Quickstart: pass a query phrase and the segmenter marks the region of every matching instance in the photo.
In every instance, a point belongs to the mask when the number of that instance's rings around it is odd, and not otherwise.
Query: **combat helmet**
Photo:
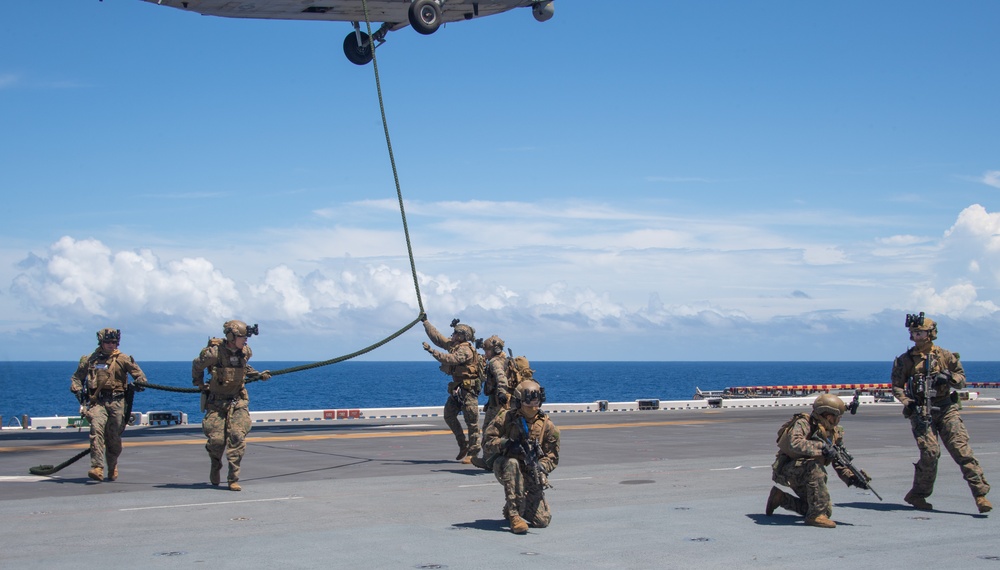
[[[813,409],[810,416],[820,423],[829,430],[836,426],[841,416],[846,410],[846,405],[840,397],[827,393],[818,396],[813,403]],[[835,419],[831,422],[826,419],[825,414],[833,415]]]
[[[458,333],[463,342],[473,342],[475,339],[475,329],[467,324],[459,324],[458,318],[452,321],[452,325],[455,333]]]
[[[493,335],[485,340],[483,343],[483,347],[487,357],[503,354],[503,351],[505,343],[499,336]]]
[[[937,339],[937,323],[931,319],[924,316],[924,311],[916,315],[912,314],[907,314],[905,324],[910,333],[910,341],[914,340],[913,335],[914,331],[928,331],[930,340],[933,341]]]
[[[234,342],[237,337],[249,337],[255,334],[259,334],[259,329],[258,325],[248,326],[245,322],[238,320],[231,320],[224,323],[223,327],[223,331],[226,339],[231,342]]]
[[[838,417],[842,415],[846,410],[846,405],[840,397],[827,393],[825,393],[818,396],[812,404],[813,408],[812,414],[816,416],[824,414],[832,414]]]
[[[519,383],[513,392],[512,405],[514,409],[518,408],[525,402],[531,402],[537,400],[540,405],[545,402],[545,390],[535,380],[526,380]]]
[[[96,333],[99,346],[105,342],[111,342],[120,343],[121,336],[120,329],[104,328]]]

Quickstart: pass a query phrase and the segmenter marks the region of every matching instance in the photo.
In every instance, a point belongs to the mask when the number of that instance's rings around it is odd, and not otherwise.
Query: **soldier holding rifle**
[[[907,315],[905,324],[915,345],[894,360],[891,376],[893,394],[903,405],[903,415],[910,420],[912,431],[920,452],[920,458],[914,465],[915,471],[911,489],[903,499],[918,510],[931,510],[932,506],[926,499],[932,494],[936,478],[941,442],[955,460],[970,488],[979,513],[987,513],[993,508],[986,496],[991,488],[969,444],[969,436],[959,413],[960,406],[957,390],[966,387],[965,374],[958,355],[935,345],[938,330],[936,323],[922,313]]]
[[[509,409],[502,409],[486,429],[483,449],[487,466],[492,469],[496,478],[504,487],[505,496],[504,517],[509,521],[511,533],[526,534],[530,525],[537,528],[547,527],[551,520],[551,513],[544,495],[545,488],[549,487],[547,475],[555,469],[559,461],[560,436],[557,428],[540,408],[544,400],[544,391],[538,383],[532,380],[522,381],[513,391]]]
[[[798,413],[779,428],[777,436],[778,452],[772,468],[772,478],[776,483],[790,487],[795,494],[787,493],[777,487],[772,487],[767,500],[765,514],[771,516],[778,506],[803,515],[807,525],[823,528],[835,528],[836,524],[831,518],[832,504],[827,485],[827,474],[824,466],[831,464],[838,475],[847,485],[870,489],[870,478],[861,470],[854,467],[849,456],[843,448],[843,428],[837,424],[847,407],[840,398],[831,394],[822,394],[814,400],[812,413]]]

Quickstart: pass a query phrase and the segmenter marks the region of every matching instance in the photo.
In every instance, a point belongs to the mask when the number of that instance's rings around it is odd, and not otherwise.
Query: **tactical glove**
[[[823,457],[828,459],[832,459],[836,458],[837,454],[836,449],[832,445],[828,443],[824,443],[822,449],[822,453]]]
[[[848,482],[848,486],[852,486],[864,489],[867,488],[869,483],[872,479],[865,471],[861,470],[861,475],[859,476],[853,473],[851,475],[850,481]]]
[[[902,412],[905,418],[910,418],[916,411],[916,402],[910,400],[903,408]]]
[[[135,392],[141,392],[145,390],[145,384],[133,383],[133,388]]]
[[[422,345],[423,349],[428,352],[432,352],[432,350],[430,346],[427,342],[423,342]]]
[[[270,379],[271,378],[271,374],[269,370],[264,370],[266,371],[261,372],[259,376],[262,381],[266,381]]]
[[[499,439],[501,453],[505,454],[516,448],[518,445],[518,441],[507,438],[501,438]]]
[[[506,393],[502,392],[498,392],[497,396],[497,400],[499,404],[503,406],[506,405],[509,400],[509,397]]]
[[[934,378],[933,386],[937,389],[950,383],[953,374],[949,371],[945,371],[937,374]]]

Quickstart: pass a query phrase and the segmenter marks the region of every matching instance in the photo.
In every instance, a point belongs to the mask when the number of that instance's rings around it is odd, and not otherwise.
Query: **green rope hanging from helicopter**
[[[411,272],[419,310],[418,317],[399,330],[379,341],[352,353],[327,360],[278,370],[270,371],[272,377],[316,368],[345,361],[372,351],[400,336],[418,323],[425,312],[422,301],[412,247],[405,211],[400,182],[392,148],[382,92],[375,48],[373,42],[368,45],[371,50],[375,81],[381,116],[401,217]],[[201,391],[197,388],[183,388],[142,382],[139,386],[167,391],[195,393]],[[368,37],[372,38],[372,30],[366,0],[362,0]],[[247,384],[260,379],[259,375],[247,377]]]
[[[345,361],[372,351],[398,337],[421,321],[425,313],[423,305],[406,217],[400,183],[392,149],[382,93],[374,44],[370,43],[375,80],[383,126],[397,195],[413,282],[419,309],[418,317],[402,328],[381,340],[354,352],[327,360],[278,370],[270,371],[270,377],[312,369]],[[89,447],[68,460],[58,465],[39,465],[28,470],[33,474],[46,476],[51,475],[83,458],[91,452]],[[137,381],[135,386],[173,392],[198,393],[202,390],[197,387],[179,387],[149,383],[145,381]],[[372,36],[371,27],[366,0],[362,0],[365,15],[368,37]],[[258,373],[247,378],[246,384],[262,379]],[[123,432],[127,423],[122,426]]]

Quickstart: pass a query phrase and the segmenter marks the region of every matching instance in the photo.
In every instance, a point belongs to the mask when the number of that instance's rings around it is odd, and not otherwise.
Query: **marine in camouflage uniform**
[[[469,325],[459,324],[458,319],[454,319],[451,324],[454,330],[450,338],[443,335],[423,316],[423,324],[428,337],[436,346],[447,350],[447,354],[433,349],[426,342],[422,343],[424,349],[441,363],[440,370],[453,378],[447,387],[449,395],[444,407],[443,415],[446,423],[455,436],[460,450],[455,460],[461,460],[465,463],[471,463],[471,458],[478,454],[480,447],[479,407],[478,400],[480,389],[481,358],[472,343],[475,337],[475,330]],[[468,437],[464,431],[457,417],[462,412],[468,431]]]
[[[942,443],[958,465],[971,491],[979,513],[988,513],[993,507],[986,497],[990,487],[969,444],[969,435],[960,415],[957,390],[966,387],[966,377],[958,355],[935,345],[933,341],[937,338],[936,322],[921,315],[908,315],[907,323],[914,346],[894,360],[891,376],[893,394],[903,405],[903,415],[910,420],[911,429],[921,455],[914,467],[913,485],[903,500],[920,510],[930,510],[933,506],[925,500],[932,494],[936,478]],[[918,385],[923,379],[930,405],[929,416],[925,416],[922,405],[925,394],[915,393],[914,380]]]
[[[846,407],[839,397],[829,394],[822,394],[814,401],[812,414],[797,414],[779,429],[777,441],[779,450],[772,468],[772,478],[776,483],[790,487],[795,494],[786,493],[777,487],[772,487],[768,498],[765,514],[770,516],[778,506],[804,516],[807,525],[825,528],[835,528],[836,524],[832,519],[832,502],[828,491],[826,465],[830,465],[835,452],[830,444],[843,446],[844,429],[837,424]],[[847,484],[851,484],[850,471],[836,462],[833,466],[838,476]]]
[[[506,408],[510,395],[508,380],[505,373],[507,365],[507,357],[504,351],[504,341],[499,337],[494,335],[484,341],[483,346],[485,353],[486,361],[484,393],[489,397],[484,410],[483,430],[489,425],[501,409]]]
[[[485,354],[485,379],[483,391],[489,398],[484,409],[483,431],[487,428],[499,411],[507,406],[510,392],[505,371],[507,367],[507,357],[504,351],[504,340],[494,334],[482,343]],[[483,457],[473,456],[470,462],[478,467],[489,470]]]
[[[520,383],[513,393],[509,409],[502,409],[485,430],[484,454],[497,480],[504,486],[505,500],[503,514],[509,523],[511,531],[516,534],[526,533],[529,525],[538,528],[547,527],[551,521],[551,512],[543,492],[547,485],[547,475],[557,467],[559,460],[560,432],[540,407],[544,400],[544,390],[534,381],[528,380]],[[537,443],[537,464],[541,473],[536,473],[527,466],[523,443],[530,439]]]
[[[147,382],[144,373],[132,357],[117,350],[122,336],[119,329],[106,328],[97,332],[98,347],[92,354],[81,357],[76,371],[71,378],[71,390],[84,407],[83,414],[90,422],[90,445],[91,467],[87,476],[96,481],[103,481],[106,459],[108,480],[115,481],[118,476],[118,459],[122,450],[121,435],[127,422],[125,413],[129,374],[136,381]],[[141,386],[135,389],[142,390]]]
[[[257,372],[248,362],[252,355],[252,350],[247,344],[248,337],[257,334],[257,324],[250,328],[243,321],[231,320],[223,324],[225,339],[212,338],[192,364],[192,383],[201,389],[204,414],[202,425],[204,433],[207,437],[206,449],[211,459],[210,481],[212,485],[220,485],[223,454],[228,462],[228,488],[233,491],[241,491],[239,483],[240,465],[246,448],[245,439],[251,428],[248,393],[244,386],[249,377],[259,377],[262,381],[270,378],[269,371]],[[211,380],[206,385],[204,373],[208,368]]]

